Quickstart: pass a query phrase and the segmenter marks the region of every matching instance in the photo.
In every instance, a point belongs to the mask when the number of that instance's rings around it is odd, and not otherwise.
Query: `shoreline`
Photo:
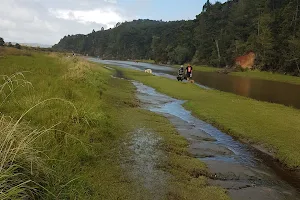
[[[287,75],[275,72],[262,71],[256,70],[248,70],[250,71],[240,72],[231,72],[226,75],[244,77],[263,80],[274,81],[280,82],[293,84],[300,85],[300,77],[298,76]],[[195,71],[204,72],[219,72],[217,71],[224,69],[222,68],[217,68],[208,66],[196,65],[192,65]],[[142,63],[155,64],[155,65],[171,67],[175,68],[179,68],[180,65],[176,65],[160,64],[155,63],[151,60],[152,61],[147,62],[147,60],[141,60]]]
[[[229,135],[235,138],[239,138],[240,141],[245,139],[243,138],[248,138],[246,143],[250,144],[254,142],[257,144],[260,142],[265,144],[265,146],[273,146],[275,148],[272,144],[265,141],[260,141],[259,137],[253,137],[251,138],[249,134],[241,134],[230,128],[224,128],[224,124],[223,126],[222,123],[214,121],[213,118],[209,115],[205,117],[199,113],[197,113],[197,108],[195,111],[195,108],[198,104],[191,99],[187,99],[189,104],[194,104],[192,105],[188,105],[185,103],[184,107],[191,111],[193,111],[193,115],[219,128],[224,131]],[[288,113],[291,112],[290,114],[295,113],[292,115],[299,115],[299,110],[275,104],[272,104],[264,102],[254,100],[244,97],[240,97],[236,100],[245,102],[243,103],[252,102],[251,104],[258,105],[262,107],[266,106],[271,109],[284,110]],[[296,170],[299,168],[294,164],[292,164],[292,160],[288,162],[282,162],[287,159],[285,159],[278,157],[279,151],[276,151],[277,155],[273,154],[276,159],[280,160],[280,163],[287,166],[291,170]],[[166,92],[166,88],[158,88],[158,83],[154,83],[154,82],[148,79],[144,82],[140,77],[138,81],[143,82],[148,85],[157,89],[164,94]],[[234,99],[233,94],[228,94],[224,92],[218,92],[215,94],[208,94],[210,95],[217,96],[219,95],[226,96],[222,98],[225,98],[229,97]],[[174,91],[172,91],[167,94],[175,98],[180,99],[185,99]],[[257,130],[261,129],[263,127],[256,127]],[[269,151],[269,147],[268,148],[264,147],[265,149]],[[277,111],[272,110],[273,113]],[[247,116],[246,114],[241,116]],[[252,119],[256,121],[258,119]],[[165,82],[168,80],[163,80]],[[294,159],[292,156],[291,159]],[[159,79],[162,80],[164,78]],[[278,117],[280,118],[280,114]],[[184,88],[184,86],[181,87]],[[269,127],[274,128],[275,127]],[[275,136],[272,137],[275,138]],[[171,87],[171,82],[170,85]],[[173,83],[176,84],[178,83]],[[200,92],[200,87],[199,90]],[[248,127],[249,128],[252,126]]]

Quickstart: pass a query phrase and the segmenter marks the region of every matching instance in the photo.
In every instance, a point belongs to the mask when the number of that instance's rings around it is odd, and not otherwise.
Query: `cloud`
[[[103,24],[107,27],[111,27],[118,22],[121,22],[126,20],[126,18],[121,16],[119,13],[112,9],[103,9],[83,10],[57,10],[49,9],[49,12],[56,17],[62,19],[76,21],[80,23],[86,24],[91,23]]]
[[[110,3],[117,4],[117,0],[103,0],[106,2]]]
[[[132,13],[128,13],[120,8],[117,0],[34,0],[1,0],[0,9],[0,37],[3,37],[5,41],[48,44],[52,45],[58,42],[63,36],[80,33],[85,34],[92,32],[93,29],[100,30],[102,26],[107,29],[113,27],[118,22],[120,22],[133,19]]]

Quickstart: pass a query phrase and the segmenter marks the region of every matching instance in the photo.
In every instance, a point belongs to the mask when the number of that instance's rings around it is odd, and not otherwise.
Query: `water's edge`
[[[156,90],[137,82],[133,82],[137,89],[138,98],[143,104],[142,108],[164,115],[176,126],[178,131],[190,142],[190,150],[195,157],[200,159],[208,165],[211,173],[216,175],[212,177],[213,184],[220,185],[227,189],[229,188],[231,196],[235,199],[239,199],[245,190],[248,195],[256,199],[273,199],[274,195],[280,197],[279,199],[285,199],[287,198],[298,199],[299,179],[289,170],[284,169],[272,156],[254,147],[247,144],[238,142],[231,137],[221,132],[214,127],[200,120],[193,117],[190,112],[181,107],[184,101],[177,100],[155,91]]]

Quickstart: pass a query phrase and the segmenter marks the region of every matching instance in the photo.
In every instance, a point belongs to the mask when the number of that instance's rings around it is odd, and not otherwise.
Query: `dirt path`
[[[299,199],[299,193],[291,186],[280,179],[272,169],[265,165],[263,161],[252,153],[249,146],[239,143],[229,136],[223,133],[214,127],[192,116],[190,112],[184,109],[181,105],[184,102],[177,100],[156,92],[154,89],[137,82],[133,82],[138,91],[137,95],[143,106],[143,108],[163,115],[169,119],[171,123],[175,126],[179,133],[187,139],[190,144],[189,148],[194,157],[198,158],[207,164],[210,172],[210,182],[211,184],[220,186],[228,190],[229,194],[232,199],[250,199],[261,200],[288,199]]]

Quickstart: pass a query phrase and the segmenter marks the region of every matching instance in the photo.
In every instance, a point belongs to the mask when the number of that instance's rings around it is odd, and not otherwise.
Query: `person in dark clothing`
[[[184,68],[182,64],[179,70],[178,69],[178,73],[177,80],[179,81],[183,81],[184,77]]]
[[[186,75],[188,82],[191,77],[192,79],[192,71],[193,69],[191,65],[189,63],[188,66],[186,68]]]

